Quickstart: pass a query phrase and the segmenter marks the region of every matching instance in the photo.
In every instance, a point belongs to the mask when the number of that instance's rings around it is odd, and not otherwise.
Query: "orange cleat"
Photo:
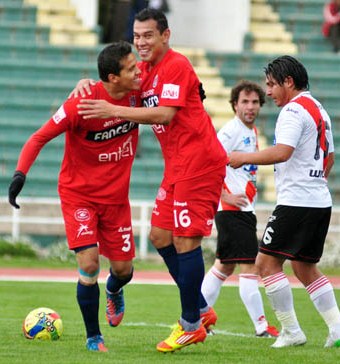
[[[208,333],[213,333],[212,328],[211,330],[211,325],[215,325],[217,320],[217,315],[215,311],[211,306],[208,311],[204,313],[201,314],[200,317],[203,325]]]
[[[165,340],[161,342],[157,345],[157,350],[164,353],[169,352],[173,352],[181,349],[186,346],[193,344],[196,344],[205,340],[207,335],[206,330],[202,323],[198,330],[192,331],[187,331],[189,332],[184,331],[182,326],[178,322],[169,337]]]
[[[266,330],[259,334],[256,334],[257,337],[272,337],[274,338],[279,336],[279,331],[274,326],[270,326],[268,325],[266,329]]]

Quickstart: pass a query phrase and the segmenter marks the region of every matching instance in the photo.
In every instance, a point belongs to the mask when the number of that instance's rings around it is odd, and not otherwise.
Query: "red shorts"
[[[61,206],[65,224],[66,233],[69,249],[73,249],[89,245],[98,243],[100,254],[114,261],[125,261],[132,260],[135,255],[135,246],[131,221],[131,212],[129,202],[123,204],[115,205],[96,204],[94,203],[81,201],[76,204],[62,201]]]
[[[202,236],[210,236],[221,193],[222,186],[225,175],[225,167],[221,167],[213,172],[191,179],[178,182],[174,184],[168,184],[165,179],[162,182],[158,192],[152,213],[151,225],[157,227],[167,230],[173,231],[173,236],[191,237]]]

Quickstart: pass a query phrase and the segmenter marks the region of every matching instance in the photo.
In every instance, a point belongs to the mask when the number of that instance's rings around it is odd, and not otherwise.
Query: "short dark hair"
[[[167,29],[169,28],[167,19],[164,13],[159,10],[151,8],[145,8],[139,12],[135,15],[135,20],[139,21],[141,22],[146,21],[151,19],[156,21],[157,25],[157,28],[161,34]]]
[[[267,65],[264,70],[266,76],[270,76],[277,81],[279,85],[283,85],[284,82],[287,77],[291,77],[293,79],[296,90],[305,90],[309,89],[309,85],[308,74],[306,69],[303,64],[293,57],[291,56],[285,55],[279,57],[275,59]]]
[[[260,106],[262,107],[265,102],[265,93],[262,87],[256,83],[246,80],[242,80],[239,82],[232,88],[229,102],[230,102],[231,105],[234,112],[236,112],[234,104],[238,101],[241,91],[245,91],[247,93],[254,92],[258,94]]]
[[[99,76],[102,81],[107,82],[109,74],[119,75],[123,67],[122,66],[121,61],[131,53],[132,53],[132,49],[130,44],[125,41],[119,41],[111,44],[104,48],[99,54],[97,60],[98,70]]]

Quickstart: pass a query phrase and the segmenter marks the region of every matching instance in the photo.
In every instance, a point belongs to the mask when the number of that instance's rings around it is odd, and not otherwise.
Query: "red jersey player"
[[[142,81],[141,91],[144,108],[129,108],[112,105],[103,100],[83,99],[79,105],[79,114],[87,118],[108,117],[112,116],[124,118],[140,123],[153,125],[154,131],[160,142],[165,162],[164,178],[158,192],[152,215],[150,239],[164,260],[179,289],[182,308],[181,317],[173,332],[168,338],[157,345],[157,351],[170,352],[191,344],[204,341],[206,337],[205,327],[216,322],[216,315],[207,305],[200,292],[204,273],[204,266],[201,247],[202,237],[210,234],[221,191],[227,160],[226,154],[218,140],[210,118],[204,109],[200,96],[200,83],[191,64],[184,56],[170,49],[169,44],[170,32],[166,18],[162,12],[152,9],[145,9],[136,15],[134,25],[134,44],[141,59]]]
[[[111,267],[106,286],[107,301],[106,316],[110,326],[117,326],[123,318],[124,311],[123,286],[131,280],[133,271],[132,262],[135,250],[131,221],[131,215],[128,194],[132,163],[135,155],[138,137],[138,125],[127,118],[110,117],[87,120],[78,114],[78,98],[67,99],[49,121],[31,136],[22,149],[12,183],[9,188],[9,202],[18,209],[16,198],[24,184],[26,175],[41,149],[46,143],[60,134],[65,133],[65,153],[61,168],[58,187],[69,248],[75,251],[78,263],[79,277],[77,288],[77,298],[86,328],[87,339],[86,346],[89,351],[107,351],[100,331],[98,318],[99,300],[99,289],[97,281],[99,270],[99,253],[109,259]],[[98,70],[101,81],[91,87],[93,99],[105,99],[108,103],[130,107],[140,106],[140,71],[137,67],[137,62],[129,44],[125,42],[118,42],[104,48],[98,56]]]

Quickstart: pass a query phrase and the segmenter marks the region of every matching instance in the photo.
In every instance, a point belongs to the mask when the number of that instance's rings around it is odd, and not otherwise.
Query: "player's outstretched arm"
[[[8,193],[9,197],[9,203],[14,207],[18,209],[21,207],[16,203],[16,199],[19,194],[21,191],[24,185],[26,177],[25,174],[19,171],[15,171],[14,175],[13,176],[11,184],[10,184]]]
[[[79,115],[82,115],[84,119],[101,118],[108,118],[112,117],[116,118],[120,118],[133,121],[137,123],[148,124],[169,124],[179,108],[168,106],[160,106],[151,108],[141,107],[129,107],[116,105],[112,104],[105,100],[81,99],[77,106]]]
[[[282,144],[277,144],[265,149],[258,152],[249,153],[234,151],[229,154],[230,166],[236,169],[246,164],[268,165],[287,161],[291,156],[295,148],[288,145]]]

